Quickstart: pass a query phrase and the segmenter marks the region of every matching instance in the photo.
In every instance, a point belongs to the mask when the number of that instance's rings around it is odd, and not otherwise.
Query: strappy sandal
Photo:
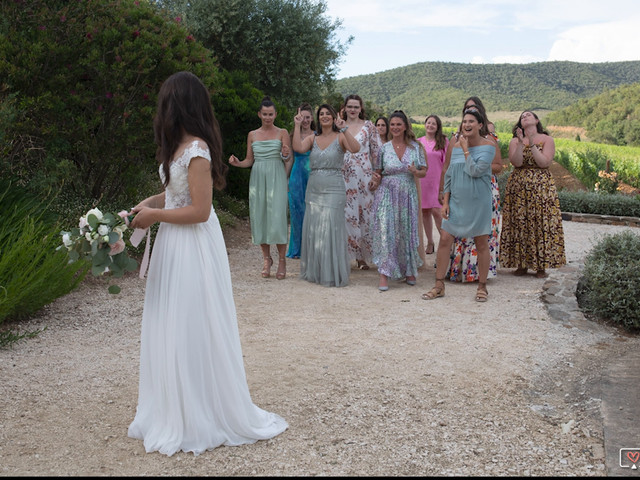
[[[369,270],[370,268],[368,264],[363,260],[357,260],[357,268],[361,270]]]
[[[272,257],[263,257],[264,263],[263,269],[261,273],[263,278],[269,278],[270,276],[270,269],[273,264],[273,260]]]
[[[425,252],[425,254],[432,254],[434,253],[434,249],[435,247],[434,243],[429,242],[427,245]]]
[[[479,283],[475,298],[476,302],[486,302],[488,298],[488,292],[486,287],[486,283]]]
[[[278,269],[276,273],[276,277],[279,281],[280,280],[284,279],[286,276],[286,259],[280,256],[279,261]]]
[[[425,300],[431,300],[439,297],[443,297],[445,294],[445,288],[444,279],[436,279],[436,285],[428,292],[422,294],[421,298]],[[437,286],[439,282],[441,286]]]

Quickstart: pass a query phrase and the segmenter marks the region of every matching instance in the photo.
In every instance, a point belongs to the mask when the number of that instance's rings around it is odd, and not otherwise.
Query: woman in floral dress
[[[417,142],[406,115],[400,111],[396,111],[389,117],[392,140],[384,144],[379,155],[374,162],[374,173],[370,188],[376,190],[374,202],[373,247],[373,262],[377,265],[380,276],[379,291],[388,291],[388,279],[406,279],[406,284],[415,285],[418,268],[424,263],[420,254],[421,245],[420,240],[421,232],[419,219],[421,215],[421,209],[416,179],[424,177],[427,171],[425,151],[421,143]]]
[[[525,275],[528,269],[534,270],[539,279],[547,276],[546,269],[560,267],[566,263],[564,239],[559,199],[553,178],[549,169],[555,154],[555,144],[553,138],[544,131],[536,114],[530,111],[524,111],[513,130],[513,137],[509,145],[509,159],[514,168],[507,181],[503,209],[503,226],[501,236],[500,262],[503,267],[516,269],[513,273],[518,276]]]
[[[363,100],[357,95],[350,95],[345,98],[344,106],[340,115],[345,119],[350,133],[361,145],[359,152],[355,153],[346,152],[343,173],[346,189],[347,199],[345,211],[348,239],[348,253],[350,261],[355,260],[357,267],[364,270],[368,270],[372,255],[372,239],[371,235],[373,195],[368,186],[372,178],[372,161],[377,158],[381,144],[379,133],[375,125],[370,121],[365,119]]]

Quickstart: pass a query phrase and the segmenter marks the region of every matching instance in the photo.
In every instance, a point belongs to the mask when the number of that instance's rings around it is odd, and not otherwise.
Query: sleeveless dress
[[[288,186],[288,192],[290,223],[290,233],[288,250],[286,256],[289,258],[299,258],[300,254],[302,233],[302,227],[305,211],[305,193],[310,172],[309,159],[310,151],[303,153],[294,152],[294,163],[290,174]]]
[[[300,265],[300,278],[325,286],[345,287],[349,282],[350,264],[347,252],[347,236],[345,214],[346,193],[342,170],[344,159],[344,153],[336,136],[335,140],[323,150],[318,146],[315,137],[310,155],[310,166],[311,170],[306,190],[306,209],[303,223]]]
[[[536,271],[560,267],[566,264],[565,247],[559,199],[553,177],[549,169],[538,167],[531,152],[531,146],[525,145],[523,152],[523,165],[513,169],[507,181],[502,212],[503,218],[500,253],[500,263],[502,267],[511,268],[525,267]],[[541,151],[545,143],[539,143],[538,147]]]
[[[287,181],[285,167],[280,155],[282,143],[278,138],[274,140],[254,141],[252,145],[254,161],[251,171],[249,185],[249,204],[252,239],[253,244],[286,244],[288,232],[287,217]]]
[[[455,237],[472,237],[491,234],[491,166],[495,153],[495,147],[491,145],[481,145],[468,148],[469,154],[466,160],[461,147],[453,147],[449,167],[445,173],[444,192],[450,192],[449,205],[449,218],[442,221],[442,228]]]
[[[141,334],[138,404],[135,417],[128,429],[128,437],[143,440],[146,452],[156,451],[170,456],[179,451],[192,452],[196,455],[221,445],[231,446],[251,443],[276,436],[287,428],[287,422],[277,415],[263,410],[252,403],[245,375],[226,247],[217,216],[212,206],[208,221],[188,225],[161,223],[154,242],[146,286]],[[211,160],[207,144],[195,141],[171,163],[170,182],[165,191],[165,209],[179,208],[191,204],[187,174],[191,159],[199,156]],[[160,177],[165,178],[161,166]]]
[[[419,218],[421,218],[421,207],[419,203],[417,184],[408,169],[412,163],[417,166],[426,166],[426,161],[416,141],[406,148],[402,159],[398,158],[391,141],[383,145],[379,157],[374,164],[374,169],[382,169],[382,180],[375,192],[374,207],[373,242],[373,261],[378,267],[378,272],[392,279],[399,279],[409,276],[417,276],[418,269],[423,263],[419,250],[422,231],[419,227]]]
[[[347,194],[345,214],[347,224],[348,246],[349,260],[363,260],[369,263],[372,258],[372,244],[371,229],[373,221],[373,203],[374,193],[367,187],[373,175],[372,163],[379,153],[381,142],[377,129],[371,121],[367,120],[354,138],[362,145],[357,153],[346,152],[342,170]]]

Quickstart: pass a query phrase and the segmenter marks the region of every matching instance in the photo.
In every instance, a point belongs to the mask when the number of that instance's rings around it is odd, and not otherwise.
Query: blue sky
[[[503,0],[326,0],[327,8],[325,15],[343,20],[342,26],[336,36],[343,41],[351,34],[354,38],[339,66],[338,79],[359,75],[374,73],[421,62],[438,61],[461,63],[526,63],[559,60],[594,63],[633,60],[640,60],[640,0],[535,0],[531,2]]]

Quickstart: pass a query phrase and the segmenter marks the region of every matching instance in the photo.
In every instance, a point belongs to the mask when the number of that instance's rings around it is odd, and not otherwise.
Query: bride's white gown
[[[139,392],[136,415],[128,430],[128,436],[143,440],[147,452],[158,451],[169,456],[180,450],[197,454],[221,445],[240,445],[274,437],[289,427],[284,419],[253,404],[246,381],[226,247],[217,216],[212,206],[210,217],[205,223],[184,225],[161,223],[153,247],[146,286],[141,336]],[[200,156],[212,161],[206,143],[194,141],[170,166],[170,182],[165,191],[165,209],[178,208],[191,204],[187,173],[191,159]]]

